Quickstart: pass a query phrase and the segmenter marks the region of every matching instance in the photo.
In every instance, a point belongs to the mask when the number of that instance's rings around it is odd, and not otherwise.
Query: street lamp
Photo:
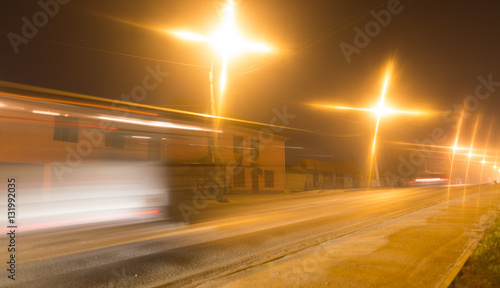
[[[228,0],[223,13],[222,25],[216,29],[212,35],[206,36],[184,31],[171,31],[170,33],[176,36],[187,40],[203,42],[209,44],[220,56],[222,60],[221,72],[219,76],[219,88],[217,92],[218,96],[217,102],[215,99],[215,92],[213,86],[213,69],[214,65],[212,60],[210,75],[210,81],[212,97],[211,102],[213,116],[220,116],[221,112],[221,107],[223,102],[224,90],[227,79],[227,67],[230,59],[244,52],[268,52],[272,50],[271,47],[261,43],[245,40],[239,33],[235,24],[235,8],[232,0]]]
[[[381,118],[391,114],[421,114],[424,112],[418,111],[409,111],[397,110],[390,108],[385,105],[385,99],[388,88],[388,85],[391,77],[392,67],[392,62],[386,70],[381,94],[379,102],[377,106],[373,108],[355,108],[343,106],[327,105],[315,105],[323,108],[327,108],[343,110],[350,110],[371,112],[375,114],[377,118],[376,121],[374,134],[371,136],[373,137],[371,149],[370,166],[368,181],[370,181],[372,173],[372,167],[374,166],[375,173],[376,179],[377,187],[381,187],[381,183],[380,178],[378,167],[378,162],[376,158],[376,149],[377,139]],[[371,130],[371,124],[370,127]]]
[[[178,37],[188,40],[203,42],[209,44],[220,56],[222,60],[221,73],[218,75],[219,89],[214,90],[214,61],[212,61],[211,67],[209,73],[211,100],[211,113],[214,117],[214,131],[218,130],[218,123],[217,116],[221,116],[222,105],[223,101],[224,91],[227,79],[227,67],[230,59],[244,52],[266,52],[272,50],[269,46],[244,39],[238,31],[235,24],[235,8],[232,0],[229,0],[224,8],[222,23],[215,31],[212,35],[208,36],[199,35],[194,33],[183,31],[170,31],[170,33]],[[222,165],[218,155],[218,135],[215,133],[212,143],[208,143],[211,148],[211,160],[215,170],[214,175],[219,175],[222,167],[219,166]],[[220,197],[220,193],[218,193],[218,198]]]

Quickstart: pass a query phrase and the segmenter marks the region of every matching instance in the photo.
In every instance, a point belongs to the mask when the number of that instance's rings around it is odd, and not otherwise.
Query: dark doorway
[[[255,194],[259,194],[259,175],[262,174],[263,174],[263,172],[258,166],[254,166],[251,173],[252,185],[252,193]]]

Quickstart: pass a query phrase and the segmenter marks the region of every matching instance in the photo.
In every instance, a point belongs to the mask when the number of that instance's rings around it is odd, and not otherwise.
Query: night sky
[[[250,53],[234,58],[230,64],[224,116],[269,123],[278,110],[293,114],[287,126],[312,131],[308,133],[286,131],[288,164],[306,158],[327,161],[355,160],[362,166],[370,148],[370,123],[375,118],[368,113],[320,109],[310,104],[326,104],[370,108],[377,104],[382,88],[383,74],[389,61],[393,60],[393,72],[385,104],[398,109],[433,111],[425,116],[394,115],[386,118],[381,123],[378,154],[381,170],[397,171],[401,157],[408,159],[412,145],[401,145],[432,138],[432,130],[443,129],[442,145],[453,146],[456,132],[454,128],[463,103],[467,99],[468,116],[463,125],[458,146],[470,146],[475,120],[479,121],[474,144],[474,148],[487,149],[493,160],[498,155],[500,96],[500,4],[496,1],[433,1],[427,0],[361,1],[236,0],[237,28],[246,38],[273,46],[273,53]],[[0,80],[114,99],[120,99],[143,80],[148,67],[168,74],[157,88],[153,89],[141,103],[205,113],[210,113],[208,72],[211,62],[220,60],[207,44],[177,39],[164,31],[178,28],[207,36],[220,24],[223,1],[205,0],[58,0],[25,1],[21,0],[1,0]],[[39,27],[29,35],[23,35],[23,16],[32,24],[34,15]],[[40,3],[46,3],[51,14],[44,19]],[[438,162],[445,158],[438,152],[429,156]],[[341,47],[352,47],[354,52],[347,57]],[[357,30],[368,35],[360,43]],[[480,99],[475,94],[479,84],[479,94],[491,94]],[[388,23],[374,24],[377,17]]]

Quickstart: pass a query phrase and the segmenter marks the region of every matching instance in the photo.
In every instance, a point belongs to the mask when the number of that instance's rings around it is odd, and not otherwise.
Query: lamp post
[[[182,31],[171,31],[170,33],[178,37],[188,40],[203,42],[209,44],[220,56],[222,61],[221,72],[218,76],[218,91],[214,91],[214,65],[212,60],[210,74],[210,78],[212,98],[212,114],[219,117],[221,113],[221,107],[223,102],[224,90],[227,79],[227,67],[230,59],[244,52],[267,52],[272,51],[270,47],[264,44],[246,40],[241,36],[236,27],[235,22],[235,8],[232,0],[229,0],[224,9],[222,24],[212,35],[208,36],[199,35],[194,33]]]
[[[368,178],[368,186],[370,186],[369,182],[371,181],[372,171],[372,166],[375,171],[376,183],[377,187],[381,187],[381,184],[376,153],[377,138],[379,130],[381,119],[387,115],[394,114],[421,114],[424,112],[416,111],[407,111],[397,110],[390,108],[385,105],[385,99],[388,88],[388,86],[391,76],[392,65],[389,65],[385,73],[385,75],[381,94],[379,102],[377,106],[373,108],[355,108],[342,106],[326,105],[318,105],[323,108],[327,108],[343,110],[350,110],[375,113],[376,117],[375,131],[372,135],[372,140],[370,162],[370,168]],[[372,131],[372,124],[370,124],[370,131]]]
[[[212,35],[208,36],[199,35],[194,33],[182,31],[171,31],[170,33],[178,37],[188,40],[203,42],[209,44],[221,57],[221,73],[215,76],[214,69],[214,61],[212,61],[209,73],[210,87],[211,114],[214,116],[214,136],[211,144],[209,144],[211,152],[211,161],[215,169],[214,175],[219,175],[221,170],[221,162],[218,153],[218,118],[222,113],[222,107],[224,96],[224,90],[227,79],[227,67],[230,59],[244,52],[267,52],[271,50],[269,46],[244,39],[239,33],[235,24],[235,8],[232,0],[228,0],[227,4],[224,7],[222,23],[215,31]],[[213,86],[218,82],[217,89]]]

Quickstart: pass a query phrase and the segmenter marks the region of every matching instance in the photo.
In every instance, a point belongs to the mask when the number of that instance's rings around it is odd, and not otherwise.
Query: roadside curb
[[[463,268],[465,264],[467,261],[477,248],[479,244],[482,240],[478,240],[476,243],[472,243],[469,248],[466,249],[463,253],[458,259],[452,267],[450,271],[443,281],[438,286],[438,288],[449,288],[460,272]],[[483,239],[485,235],[483,234],[481,238],[482,239]]]
[[[467,249],[459,258],[455,264],[453,266],[448,274],[438,287],[439,288],[448,288],[457,276],[462,269],[468,259],[469,259],[473,252],[473,250],[469,249]]]

